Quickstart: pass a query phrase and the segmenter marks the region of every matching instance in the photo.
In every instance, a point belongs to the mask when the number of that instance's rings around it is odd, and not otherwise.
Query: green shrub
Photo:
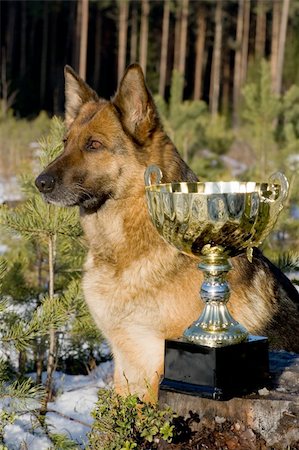
[[[176,416],[171,409],[160,410],[157,405],[142,402],[137,396],[131,394],[126,397],[122,397],[111,390],[103,390],[99,391],[99,397],[92,415],[95,420],[93,424],[91,433],[89,435],[89,443],[86,449],[93,450],[109,450],[156,449],[160,440],[171,442],[173,434],[174,425],[171,423]]]

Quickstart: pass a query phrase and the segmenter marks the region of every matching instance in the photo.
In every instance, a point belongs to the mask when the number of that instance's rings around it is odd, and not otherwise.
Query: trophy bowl
[[[274,226],[288,193],[288,181],[282,173],[278,172],[271,176],[268,183],[230,181],[226,182],[186,182],[160,183],[163,175],[158,166],[148,166],[145,172],[146,197],[149,213],[153,223],[162,237],[181,252],[199,259],[199,269],[203,270],[204,280],[201,287],[200,294],[205,305],[201,316],[184,333],[184,338],[191,342],[210,347],[219,347],[239,343],[245,340],[248,336],[247,330],[232,317],[227,308],[230,292],[227,275],[232,266],[228,258],[247,252],[248,260],[252,259],[252,248],[261,244]]]

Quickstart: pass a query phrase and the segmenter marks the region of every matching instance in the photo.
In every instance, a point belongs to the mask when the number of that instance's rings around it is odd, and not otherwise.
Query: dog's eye
[[[102,146],[101,142],[100,142],[96,140],[92,140],[88,142],[87,146],[87,150],[97,150]]]

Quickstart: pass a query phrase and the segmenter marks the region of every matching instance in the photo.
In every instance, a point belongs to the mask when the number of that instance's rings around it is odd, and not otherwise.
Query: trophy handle
[[[154,183],[152,183],[152,175],[156,176],[155,177],[155,182],[154,184],[160,184],[161,180],[163,175],[161,170],[158,166],[154,165],[151,165],[147,167],[144,174],[144,178],[145,184],[146,186],[150,186]]]
[[[278,198],[276,200],[280,205],[280,209],[282,209],[284,203],[288,195],[289,185],[288,181],[286,177],[283,173],[279,172],[276,172],[270,176],[269,181],[270,182],[274,184],[279,184],[281,189],[280,190]]]

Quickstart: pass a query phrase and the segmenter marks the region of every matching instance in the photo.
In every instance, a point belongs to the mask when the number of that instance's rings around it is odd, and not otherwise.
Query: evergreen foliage
[[[273,155],[277,150],[277,146],[275,140],[275,135],[277,120],[281,110],[281,101],[271,90],[271,84],[270,65],[262,59],[261,63],[259,76],[256,82],[248,83],[243,89],[244,105],[242,114],[245,124],[250,125],[245,129],[246,135],[246,139],[254,150],[257,160],[255,168],[255,174],[261,179],[265,179],[267,175],[272,168],[271,161],[269,161],[269,155]]]
[[[195,101],[181,101],[182,95],[183,80],[181,75],[175,70],[172,77],[170,101],[169,102],[169,107],[164,100],[159,96],[156,97],[157,105],[166,131],[178,149],[181,151],[184,158],[187,162],[191,161],[194,151],[194,147],[197,142],[197,137],[202,127],[203,115],[207,109],[205,102]]]
[[[223,165],[219,157],[227,151],[232,142],[233,138],[232,132],[228,130],[225,117],[218,115],[212,121],[205,102],[196,100],[194,101],[182,101],[183,79],[179,72],[175,70],[173,70],[169,105],[159,96],[155,97],[157,105],[165,130],[181,153],[184,159],[198,175],[201,179],[205,179],[208,169],[210,175],[213,174],[214,180],[224,173]],[[209,157],[203,157],[199,151],[205,148],[209,153]]]
[[[156,449],[160,440],[171,442],[172,439],[174,426],[171,421],[176,417],[171,409],[160,410],[157,405],[153,405],[149,403],[144,403],[135,395],[130,394],[126,397],[122,397],[111,390],[100,390],[98,400],[92,413],[93,418],[95,419],[89,438],[89,443],[87,448],[90,450],[109,450]]]
[[[5,405],[5,409],[0,410],[0,450],[6,450],[7,448],[4,444],[4,434],[6,426],[14,423],[17,418],[16,410],[21,408],[29,410],[34,407],[44,394],[43,389],[39,386],[33,386],[31,380],[27,379],[20,381],[17,380],[12,383],[7,383],[11,377],[11,374],[9,364],[4,359],[0,357],[0,404]],[[1,292],[2,282],[5,272],[6,265],[4,260],[0,260],[0,294]],[[5,301],[1,300],[0,307],[0,315],[5,311],[7,304]],[[0,326],[0,334],[2,337],[2,331]],[[6,401],[9,403],[6,405]]]
[[[288,254],[299,239],[297,223],[290,213],[299,202],[299,189],[296,180],[299,170],[298,146],[299,142],[299,131],[298,127],[299,111],[299,90],[297,86],[292,86],[282,97],[278,97],[272,93],[271,88],[270,65],[262,59],[260,67],[259,77],[253,82],[248,83],[243,90],[244,103],[243,108],[244,123],[239,133],[255,152],[255,164],[250,167],[244,175],[245,179],[255,179],[259,181],[266,181],[270,174],[279,170],[285,173],[289,181],[290,186],[288,199],[284,209],[280,215],[274,231],[264,243],[264,248],[266,255],[280,264],[279,255]],[[287,270],[286,266],[282,265],[283,269]]]
[[[79,450],[81,447],[75,442],[74,441],[63,434],[53,433],[48,433],[48,437],[49,437],[53,445],[53,447],[51,446],[49,450]]]
[[[0,359],[0,402],[10,399],[10,408],[1,413],[0,439],[3,439],[5,426],[12,422],[17,416],[12,400],[35,401],[35,410],[42,403],[44,414],[51,394],[53,372],[60,358],[56,350],[57,339],[60,347],[66,356],[76,346],[79,357],[83,357],[80,347],[85,343],[85,358],[89,357],[93,348],[101,343],[101,336],[94,325],[82,297],[79,280],[85,249],[81,237],[81,230],[78,219],[78,212],[74,209],[59,208],[45,203],[33,185],[33,177],[25,176],[22,181],[23,192],[27,200],[13,209],[3,205],[0,209],[0,222],[1,230],[5,230],[10,239],[5,243],[10,247],[6,253],[6,261],[0,259],[0,276],[2,284],[2,293],[0,305],[0,340],[7,359]],[[22,371],[21,367],[14,367],[14,376],[10,369],[9,354],[19,352],[19,360],[23,360],[29,364],[33,354],[38,355],[43,366],[47,361],[47,380],[45,389],[38,385],[34,386],[31,379],[18,379]],[[51,123],[50,134],[40,142],[40,163],[42,167],[47,164],[61,152],[64,129],[63,122],[55,117]],[[77,444],[62,436],[46,432],[56,448],[78,448]],[[46,350],[54,347],[56,354],[53,363],[49,367],[49,356],[54,351]],[[26,403],[23,408],[30,410],[33,406]],[[46,429],[46,423],[41,419],[40,424]],[[30,369],[35,361],[31,361]],[[42,374],[37,374],[38,379]]]

